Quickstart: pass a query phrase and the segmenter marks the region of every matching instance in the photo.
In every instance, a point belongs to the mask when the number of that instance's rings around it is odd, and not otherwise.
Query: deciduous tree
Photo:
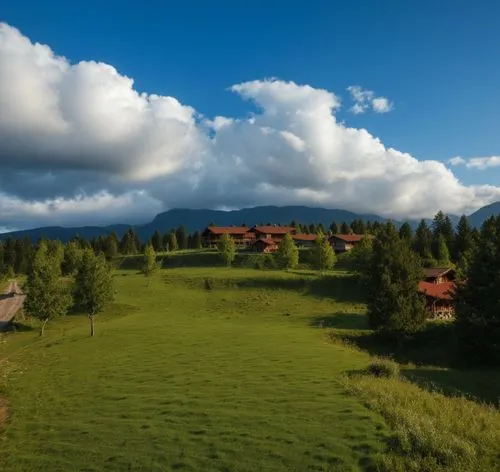
[[[146,277],[150,277],[157,269],[156,253],[153,246],[151,244],[147,244],[144,251],[144,258],[142,272]]]
[[[320,233],[316,238],[312,250],[312,260],[314,265],[319,271],[323,271],[332,269],[336,262],[336,258],[335,253],[328,239],[325,235]]]
[[[277,252],[275,253],[278,266],[285,269],[290,269],[296,267],[298,263],[299,257],[299,253],[298,249],[293,240],[290,234],[287,233],[279,244]]]
[[[114,295],[112,274],[111,269],[105,258],[104,254],[95,255],[93,251],[85,250],[83,254],[82,260],[75,278],[74,287],[74,298],[76,306],[86,313],[90,322],[90,336],[94,336],[95,332],[95,328],[94,321],[96,316],[103,311],[107,304],[113,301]]]
[[[236,256],[236,246],[234,241],[232,237],[226,233],[222,235],[218,244],[218,250],[222,258],[228,267],[230,266],[234,260]]]

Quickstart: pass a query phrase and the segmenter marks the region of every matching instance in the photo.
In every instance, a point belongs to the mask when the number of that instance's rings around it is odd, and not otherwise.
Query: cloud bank
[[[263,204],[305,204],[367,212],[394,217],[428,217],[438,210],[457,213],[470,211],[500,198],[500,188],[489,186],[464,186],[443,163],[417,159],[406,153],[386,147],[366,130],[348,127],[337,120],[336,115],[341,106],[341,99],[330,91],[278,80],[259,80],[233,85],[229,91],[257,105],[260,113],[244,117],[205,117],[173,97],[136,92],[132,81],[107,64],[87,60],[74,64],[56,54],[46,45],[34,44],[16,29],[6,24],[0,24],[0,226],[22,228],[48,224],[94,224],[147,220],[160,211],[175,207],[206,208],[233,208]],[[376,97],[370,92],[360,88],[350,90],[362,109],[367,103],[376,112],[388,112],[392,105],[385,97]]]
[[[494,167],[500,167],[500,156],[479,157],[475,157],[467,159],[457,156],[449,160],[449,164],[454,166],[463,165],[470,169],[474,169],[483,170]]]

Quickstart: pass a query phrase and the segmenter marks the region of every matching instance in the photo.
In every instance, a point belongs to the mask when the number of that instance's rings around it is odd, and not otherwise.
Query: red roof
[[[452,269],[448,267],[442,267],[438,268],[424,268],[425,279],[426,278],[436,278],[440,276],[442,276],[451,271]]]
[[[349,234],[336,234],[332,236],[332,238],[336,238],[348,243],[353,242],[358,242],[362,240],[362,239],[366,237],[373,240],[374,236],[373,235],[365,234],[367,235]]]
[[[261,242],[267,245],[276,245],[277,243],[273,239],[269,238],[260,238],[255,242]]]
[[[249,228],[245,226],[246,227],[240,226],[231,226],[227,227],[217,226],[210,226],[205,230],[207,230],[213,234],[226,234],[224,233],[232,234],[244,234],[248,232],[249,232]]]
[[[317,235],[315,234],[294,234],[296,235],[292,235],[292,237],[294,240],[301,241],[314,241],[317,237]]]
[[[253,231],[265,234],[286,234],[292,232],[296,230],[297,229],[293,227],[275,226],[255,226],[249,231]]]
[[[456,285],[452,282],[447,282],[439,284],[430,283],[430,282],[421,281],[419,283],[418,290],[423,293],[430,297],[438,299],[444,299],[448,300],[452,299],[452,295]]]

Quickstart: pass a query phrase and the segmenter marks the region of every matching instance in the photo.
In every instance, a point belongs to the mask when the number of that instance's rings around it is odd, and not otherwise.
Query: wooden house
[[[253,243],[251,247],[254,252],[265,253],[271,253],[275,252],[278,248],[278,243],[272,239],[270,238],[259,238]]]
[[[267,239],[271,239],[277,242],[281,241],[286,234],[296,234],[296,228],[292,227],[272,225],[270,226],[253,226],[248,232],[255,234],[255,240],[262,238]]]
[[[297,246],[300,247],[312,247],[314,244],[315,239],[316,241],[317,235],[315,234],[293,234],[292,238]]]
[[[220,240],[223,234],[227,234],[233,238],[237,247],[242,248],[247,247],[254,243],[256,238],[255,233],[249,232],[250,228],[243,226],[231,226],[227,227],[209,226],[202,233],[202,243],[204,247],[216,247]]]
[[[424,271],[425,281],[434,284],[438,284],[452,282],[455,280],[455,273],[454,269],[446,267],[442,267],[440,268],[425,268]]]
[[[453,301],[453,293],[455,289],[455,285],[454,282],[448,282],[436,283],[425,281],[421,281],[417,289],[426,296],[426,304],[431,318],[440,319],[450,319],[454,317],[455,311]]]
[[[351,250],[352,248],[366,237],[371,239],[375,236],[371,235],[347,234],[333,234],[330,239],[331,244],[335,252],[345,252]]]

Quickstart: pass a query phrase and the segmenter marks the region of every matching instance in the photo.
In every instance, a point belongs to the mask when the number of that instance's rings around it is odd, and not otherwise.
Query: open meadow
[[[408,470],[493,470],[500,459],[495,449],[500,423],[498,410],[468,401],[447,410],[447,414],[461,415],[464,410],[482,421],[463,436],[459,425],[452,425],[450,452],[440,456],[435,448],[444,447],[440,419],[432,405],[448,405],[448,398],[396,379],[352,378],[345,373],[364,370],[370,362],[369,354],[329,340],[328,330],[364,332],[367,328],[360,288],[342,270],[321,278],[311,271],[279,271],[232,268],[187,267],[161,270],[148,279],[133,269],[115,271],[116,301],[96,322],[96,336],[90,339],[87,317],[77,313],[48,325],[45,338],[39,338],[35,329],[4,335],[0,347],[2,374],[0,386],[7,416],[0,442],[1,471],[173,471],[308,471]],[[414,398],[413,407],[422,408],[418,427],[430,437],[424,445],[417,445],[407,398]],[[392,404],[399,417],[388,414]]]

